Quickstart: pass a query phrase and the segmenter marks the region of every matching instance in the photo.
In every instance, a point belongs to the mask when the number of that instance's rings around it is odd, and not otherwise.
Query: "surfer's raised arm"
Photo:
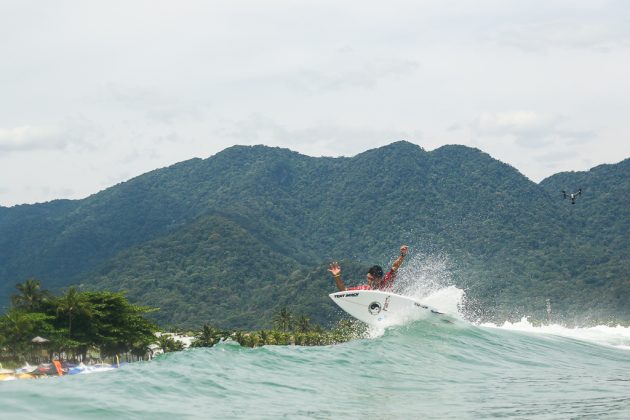
[[[407,254],[408,250],[408,246],[403,244],[400,248],[400,255],[392,265],[392,271],[396,272],[404,260],[404,259]]]
[[[330,264],[328,271],[332,274],[339,291],[343,291],[347,290],[345,285],[341,277],[341,268],[338,262],[334,262]]]

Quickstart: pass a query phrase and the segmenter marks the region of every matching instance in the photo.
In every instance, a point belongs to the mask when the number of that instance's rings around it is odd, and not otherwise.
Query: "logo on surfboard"
[[[379,302],[375,301],[376,302],[372,302],[368,307],[368,310],[370,314],[375,315],[379,314],[381,311],[381,306]]]

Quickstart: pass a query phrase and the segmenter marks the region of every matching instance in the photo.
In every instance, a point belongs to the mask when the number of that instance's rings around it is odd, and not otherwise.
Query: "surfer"
[[[332,274],[339,291],[354,290],[387,290],[391,288],[395,279],[398,268],[399,268],[408,252],[408,246],[403,244],[400,248],[400,255],[394,262],[389,272],[383,277],[383,269],[377,265],[373,266],[368,270],[367,277],[367,284],[346,288],[341,276],[341,268],[338,262],[331,263],[328,270]]]

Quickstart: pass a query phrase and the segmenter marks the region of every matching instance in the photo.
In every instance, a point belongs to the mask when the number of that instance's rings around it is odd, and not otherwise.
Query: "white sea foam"
[[[484,327],[497,328],[507,330],[518,331],[541,334],[555,335],[594,343],[623,349],[630,350],[630,328],[618,325],[613,327],[609,326],[601,325],[590,327],[580,327],[570,328],[556,324],[535,326],[525,317],[518,322],[512,323],[507,321],[501,325],[489,323],[480,324]]]

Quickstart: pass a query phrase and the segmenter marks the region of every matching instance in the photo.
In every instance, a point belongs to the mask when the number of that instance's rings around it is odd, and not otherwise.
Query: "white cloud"
[[[559,115],[538,113],[529,111],[517,111],[512,112],[484,113],[480,115],[473,126],[476,133],[482,136],[508,136],[514,138],[515,142],[523,146],[536,147],[541,146],[550,141],[562,119]]]
[[[395,79],[413,74],[420,67],[416,61],[393,58],[380,59],[369,61],[360,59],[347,62],[333,62],[321,69],[302,69],[286,77],[286,83],[290,88],[310,93],[329,92],[339,92],[350,89],[373,89],[381,82],[390,78]]]
[[[0,15],[0,56],[5,57],[0,74],[0,189],[6,189],[0,204],[39,201],[45,194],[74,190],[72,198],[81,197],[128,177],[193,157],[206,157],[234,144],[264,144],[289,148],[313,156],[351,155],[401,139],[416,142],[428,150],[450,143],[473,145],[538,180],[558,170],[584,170],[587,164],[612,163],[630,155],[629,127],[630,10],[624,1],[556,0],[484,0],[464,2],[393,0],[389,3],[321,0],[271,1],[191,0],[180,4],[172,0],[87,2],[70,0],[35,5],[32,1],[7,2]]]
[[[545,51],[552,49],[583,49],[601,52],[606,52],[620,48],[625,49],[630,47],[630,30],[628,29],[630,22],[598,22],[568,21],[560,19],[555,19],[550,21],[529,23],[503,26],[498,29],[498,34],[494,38],[500,45],[513,46],[528,52]]]
[[[28,126],[21,126],[7,129],[0,128],[0,151],[5,152],[31,151],[38,150],[57,150],[67,148],[67,141],[62,134],[61,130],[57,128]]]
[[[557,125],[561,118],[557,115],[537,113],[530,111],[515,111],[511,112],[484,113],[480,115],[475,126],[479,131],[493,133],[535,133],[547,130]]]
[[[206,109],[209,105],[203,100],[188,100],[182,93],[178,94],[169,93],[163,88],[133,85],[125,85],[120,83],[108,82],[105,86],[105,93],[103,97],[108,98],[112,101],[114,107],[127,109],[135,112],[139,112],[152,122],[157,122],[165,124],[173,124],[182,119],[201,120],[206,113]]]
[[[566,117],[556,114],[549,114],[530,111],[516,111],[512,112],[482,113],[471,126],[474,134],[477,138],[490,137],[501,138],[518,146],[526,148],[541,148],[553,144],[562,144],[568,146],[583,144],[594,140],[598,135],[592,131],[583,131],[564,128],[569,122]]]
[[[98,146],[104,131],[94,123],[83,117],[66,118],[63,123],[52,126],[45,126],[27,125],[9,128],[0,128],[0,151],[7,153],[24,153],[44,151],[61,151],[70,149],[87,150],[93,150]]]

